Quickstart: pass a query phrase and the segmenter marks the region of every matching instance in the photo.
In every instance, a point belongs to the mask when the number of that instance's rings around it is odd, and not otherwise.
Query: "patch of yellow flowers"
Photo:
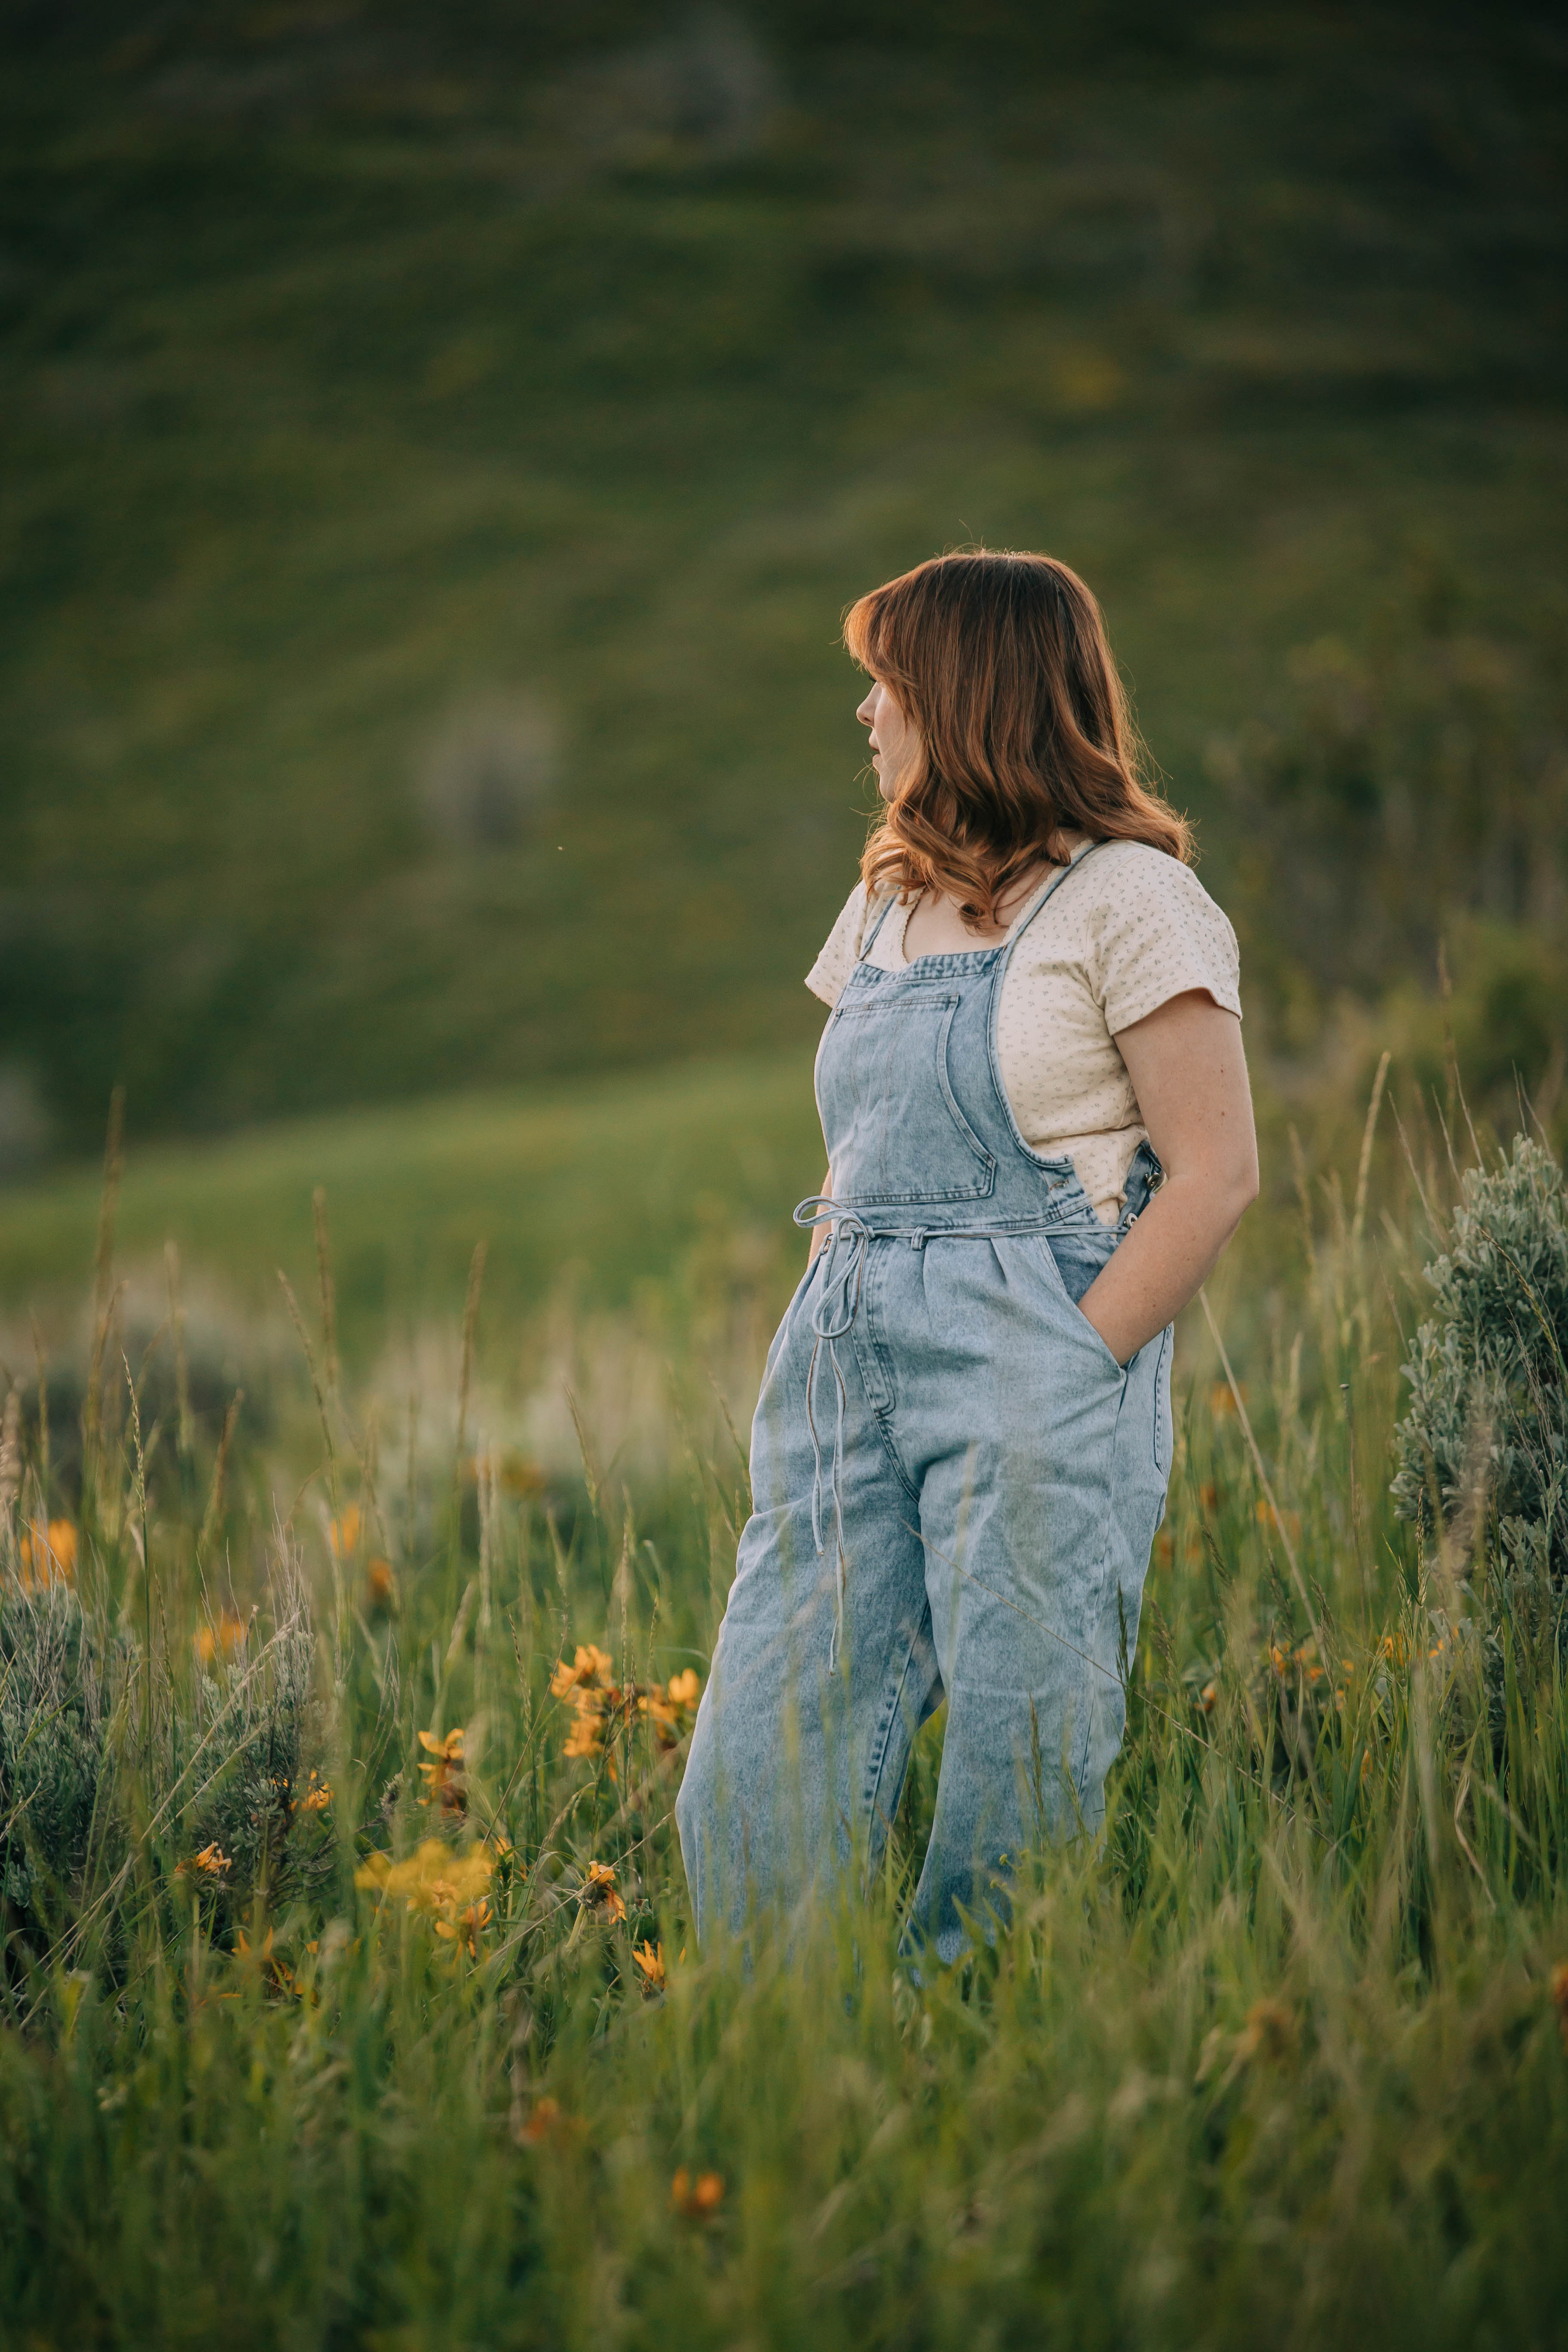
[[[619,1685],[613,1678],[613,1661],[607,1653],[592,1643],[577,1646],[572,1664],[562,1659],[551,1675],[551,1695],[571,1706],[573,1718],[563,1753],[571,1760],[596,1759],[616,1730],[641,1720],[647,1724],[660,1752],[674,1750],[689,1729],[701,1694],[701,1681],[695,1669],[687,1669],[664,1684]]]
[[[460,1853],[437,1839],[426,1839],[404,1861],[395,1863],[388,1854],[374,1853],[355,1874],[355,1886],[375,1893],[381,1899],[402,1898],[410,1911],[432,1917],[437,1936],[478,1957],[479,1937],[492,1917],[488,1893],[497,1857],[479,1840]]]

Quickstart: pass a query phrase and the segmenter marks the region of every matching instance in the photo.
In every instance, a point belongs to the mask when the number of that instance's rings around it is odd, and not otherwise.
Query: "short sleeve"
[[[1089,969],[1110,1033],[1125,1029],[1184,991],[1204,990],[1224,1009],[1240,1017],[1239,958],[1236,935],[1225,913],[1208,895],[1191,868],[1163,852],[1132,843],[1104,853],[1103,887],[1088,919]]]
[[[807,988],[829,1006],[836,1004],[845,987],[863,945],[867,927],[868,907],[864,883],[857,884],[805,981]]]

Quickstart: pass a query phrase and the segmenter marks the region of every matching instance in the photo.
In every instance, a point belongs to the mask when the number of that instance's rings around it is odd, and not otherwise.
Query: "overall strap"
[[[1013,929],[1005,944],[1010,949],[1017,944],[1026,930],[1058,887],[1090,859],[1097,850],[1108,845],[1100,841],[1092,841],[1049,877]]]
[[[896,887],[890,894],[869,933],[863,940],[856,959],[857,961],[865,961],[889,915],[900,902],[900,895]]]

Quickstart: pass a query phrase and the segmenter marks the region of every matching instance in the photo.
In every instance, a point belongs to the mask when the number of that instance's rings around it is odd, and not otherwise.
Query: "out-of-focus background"
[[[1242,931],[1249,1032],[1277,1191],[1290,1187],[1287,1127],[1360,1112],[1381,1049],[1418,1093],[1457,1049],[1475,1108],[1508,1123],[1521,1082],[1554,1123],[1567,1037],[1564,42],[1556,12],[1536,7],[762,1],[754,5],[42,5],[5,9],[1,76],[0,1313],[81,1292],[110,1090],[123,1085],[129,1165],[120,1238],[133,1255],[166,1239],[258,1298],[311,1258],[310,1191],[326,1188],[344,1345],[369,1348],[461,1289],[473,1240],[489,1239],[489,1297],[536,1304],[565,1283],[609,1305],[679,1266],[693,1233],[787,1254],[787,1206],[819,1173],[808,1065],[820,1013],[800,978],[851,883],[870,801],[837,616],[879,577],[969,539],[1050,549],[1097,588],[1167,789],[1199,821],[1204,877]]]

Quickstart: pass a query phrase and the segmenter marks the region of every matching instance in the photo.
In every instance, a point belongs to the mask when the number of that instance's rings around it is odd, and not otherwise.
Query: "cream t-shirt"
[[[1083,874],[1068,873],[1031,921],[1027,901],[1007,937],[1027,925],[1008,965],[997,1015],[997,1056],[1002,1081],[1022,1137],[1042,1155],[1069,1158],[1100,1219],[1113,1224],[1121,1212],[1130,1164],[1146,1131],[1115,1034],[1184,991],[1203,989],[1222,1007],[1240,1016],[1238,950],[1234,929],[1189,866],[1146,844],[1119,843],[1099,846]],[[904,970],[903,935],[914,904],[900,908],[894,892],[879,893],[868,908],[863,883],[853,891],[805,981],[826,1003],[835,1005],[883,907],[889,908],[870,950],[869,961],[883,970]]]

